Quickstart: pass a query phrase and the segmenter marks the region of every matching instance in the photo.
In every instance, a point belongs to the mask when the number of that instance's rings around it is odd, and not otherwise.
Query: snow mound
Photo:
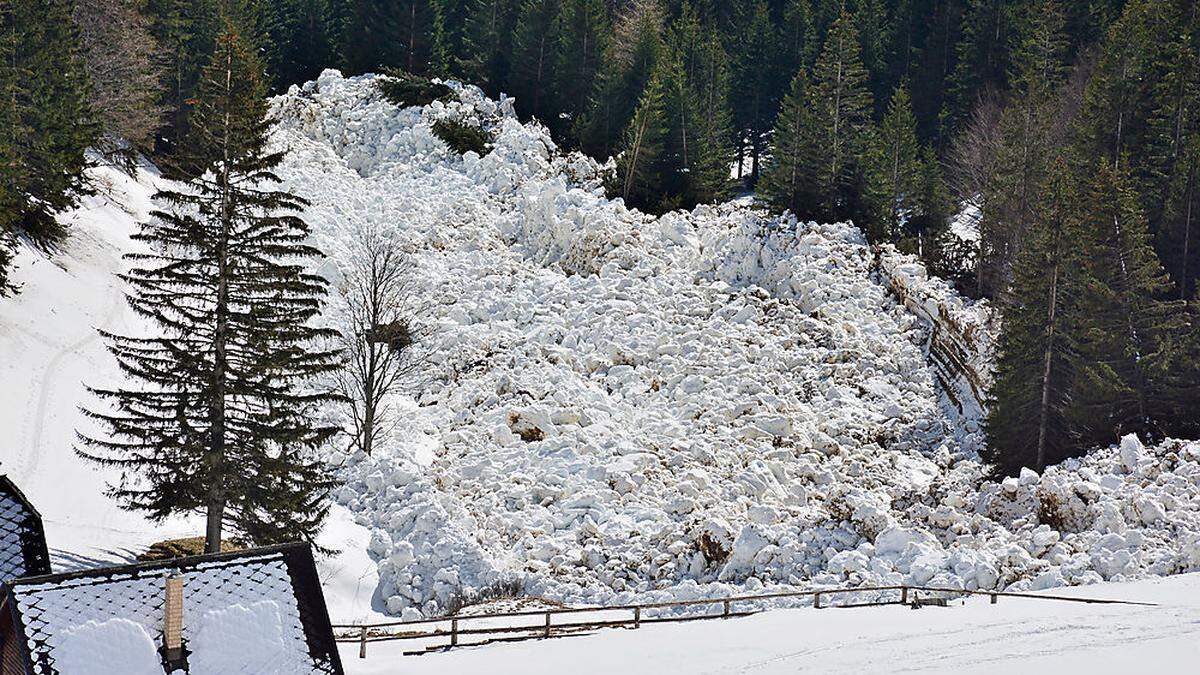
[[[1087,461],[1095,481],[1067,467],[998,484],[984,481],[972,448],[979,434],[951,407],[926,356],[931,323],[893,295],[860,231],[848,224],[821,225],[770,216],[742,202],[651,218],[603,196],[596,162],[557,149],[544,129],[516,121],[509,101],[488,101],[477,89],[451,83],[459,100],[400,110],[377,94],[371,75],[349,79],[327,70],[318,80],[274,100],[275,144],[291,151],[280,173],[287,186],[314,202],[306,217],[331,259],[324,271],[337,283],[359,227],[384,226],[411,250],[437,344],[421,385],[392,439],[373,456],[334,456],[345,485],[335,495],[372,533],[369,545],[388,612],[404,616],[439,613],[463,598],[517,585],[527,594],[578,604],[692,597],[777,586],[885,583],[942,584],[973,588],[1043,587],[1195,568],[1196,447],[1142,449],[1130,460],[1103,451]],[[455,154],[431,133],[432,123],[448,117],[477,123],[494,136],[494,150],[485,157]],[[914,269],[906,277],[913,292],[939,283]]]

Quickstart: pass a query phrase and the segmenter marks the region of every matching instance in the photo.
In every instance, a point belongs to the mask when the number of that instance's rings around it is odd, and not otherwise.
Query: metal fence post
[[[368,627],[362,626],[360,633],[360,640],[359,659],[365,659],[367,655],[367,645]]]

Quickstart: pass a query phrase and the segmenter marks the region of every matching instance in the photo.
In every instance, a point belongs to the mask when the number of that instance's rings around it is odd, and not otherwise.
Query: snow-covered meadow
[[[743,202],[650,218],[604,198],[598,187],[601,167],[581,156],[560,154],[544,130],[515,121],[509,103],[488,101],[474,87],[457,88],[459,101],[402,110],[380,98],[369,77],[346,79],[329,70],[317,81],[275,100],[276,142],[291,151],[281,173],[287,186],[314,202],[306,216],[331,259],[325,270],[335,281],[361,227],[388,227],[412,252],[434,342],[433,355],[393,438],[374,457],[333,455],[345,484],[334,496],[370,532],[369,552],[378,565],[380,602],[394,615],[436,614],[460,597],[516,581],[529,594],[578,604],[681,598],[774,586],[900,583],[1027,589],[1200,569],[1200,444],[1170,443],[1147,449],[1133,438],[1084,460],[997,484],[982,480],[977,416],[949,404],[927,359],[931,325],[891,294],[873,253],[855,227],[773,219]],[[447,117],[477,121],[495,135],[495,149],[485,158],[456,156],[432,134],[431,124]],[[908,290],[945,298],[945,285],[918,273],[904,261]]]

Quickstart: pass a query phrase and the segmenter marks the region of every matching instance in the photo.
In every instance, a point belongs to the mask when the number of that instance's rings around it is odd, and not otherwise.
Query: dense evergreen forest
[[[189,141],[201,76],[222,31],[231,22],[254,48],[273,92],[312,79],[324,68],[458,79],[515,97],[517,112],[546,126],[563,147],[614,160],[608,189],[630,205],[655,214],[752,191],[771,209],[809,220],[854,220],[875,243],[892,243],[918,255],[967,293],[995,301],[1005,317],[988,428],[992,460],[1001,472],[1043,467],[1124,434],[1200,435],[1200,320],[1196,320],[1200,244],[1194,215],[1200,202],[1200,7],[1183,0],[274,0],[2,0],[0,18],[0,293],[15,290],[5,277],[16,237],[50,248],[66,235],[53,217],[88,191],[82,170],[92,161],[129,162],[139,151],[151,155],[168,175],[190,176],[203,167]],[[947,224],[956,213],[972,214],[976,239],[949,236]]]

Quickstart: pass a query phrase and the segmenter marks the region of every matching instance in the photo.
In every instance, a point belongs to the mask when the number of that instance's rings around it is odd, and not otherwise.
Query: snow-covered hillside
[[[334,621],[440,612],[457,598],[515,581],[525,593],[578,604],[689,597],[781,586],[901,583],[1029,589],[1200,569],[1200,444],[1172,441],[1148,449],[1132,438],[1083,460],[997,484],[982,479],[978,406],[963,405],[986,365],[992,327],[985,308],[963,300],[908,259],[873,253],[855,227],[769,218],[744,201],[651,219],[603,197],[594,161],[558,152],[544,130],[516,122],[508,103],[488,101],[475,88],[456,88],[460,101],[402,110],[380,98],[370,77],[347,79],[328,71],[318,81],[275,99],[276,144],[291,151],[280,173],[287,187],[313,202],[305,216],[329,258],[320,269],[337,285],[361,227],[383,228],[411,249],[432,341],[429,360],[393,436],[371,457],[329,453],[343,481],[324,544],[342,550],[321,568]],[[197,532],[197,523],[171,522],[158,529],[117,508],[101,494],[107,474],[79,461],[70,450],[87,384],[103,384],[117,375],[94,328],[131,328],[116,274],[157,179],[150,170],[133,180],[98,169],[114,188],[68,216],[74,232],[65,250],[48,257],[26,250],[18,261],[23,294],[0,302],[0,381],[0,428],[13,431],[0,463],[43,511],[59,569],[129,557],[150,541]],[[431,131],[432,122],[447,117],[475,119],[495,135],[495,150],[485,157],[454,155]]]

